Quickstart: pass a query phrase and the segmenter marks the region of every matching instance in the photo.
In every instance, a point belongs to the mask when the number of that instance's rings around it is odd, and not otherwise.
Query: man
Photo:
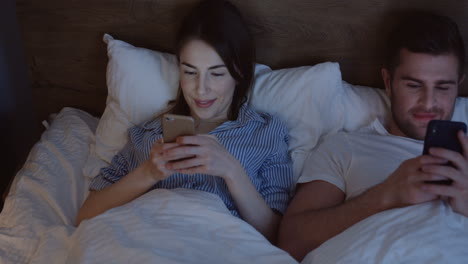
[[[399,25],[390,36],[386,65],[381,71],[387,94],[391,100],[391,115],[386,122],[375,120],[370,126],[353,133],[339,133],[329,138],[315,151],[308,157],[301,175],[296,195],[286,213],[280,228],[279,237],[279,246],[287,251],[298,260],[302,260],[307,253],[354,224],[370,216],[385,210],[427,202],[439,199],[446,199],[455,212],[468,216],[468,138],[460,131],[458,136],[463,148],[463,155],[455,152],[439,148],[432,148],[429,155],[422,155],[423,141],[428,123],[432,119],[451,120],[459,85],[464,79],[464,62],[465,56],[464,45],[455,23],[448,18],[427,14],[419,14]],[[426,181],[453,180],[452,185],[431,184]],[[454,167],[446,166],[447,161],[453,162]]]

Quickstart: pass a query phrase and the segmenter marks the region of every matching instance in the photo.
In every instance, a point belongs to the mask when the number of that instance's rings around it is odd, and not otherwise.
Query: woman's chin
[[[214,115],[209,113],[202,113],[196,112],[192,112],[192,117],[193,117],[200,120],[208,120],[213,119]]]

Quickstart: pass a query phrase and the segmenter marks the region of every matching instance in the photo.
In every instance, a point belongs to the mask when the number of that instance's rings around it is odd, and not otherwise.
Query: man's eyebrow
[[[218,65],[215,65],[208,68],[210,70],[219,68],[224,67],[226,67],[226,65],[222,64]],[[181,64],[194,69],[197,69],[197,67],[186,62],[181,62]]]
[[[401,79],[404,80],[412,81],[414,82],[423,83],[423,81],[409,76],[402,76]]]
[[[458,83],[454,80],[439,80],[435,82],[439,85],[448,84],[456,84]],[[409,76],[402,76],[401,79],[404,80],[412,81],[420,83],[423,83],[423,81]]]
[[[436,82],[438,85],[451,84],[452,84],[456,85],[457,83],[456,81],[452,80],[440,80]]]

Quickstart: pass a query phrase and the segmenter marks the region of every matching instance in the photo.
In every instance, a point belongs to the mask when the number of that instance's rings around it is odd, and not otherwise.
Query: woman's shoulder
[[[157,116],[143,122],[134,126],[129,129],[129,134],[130,136],[134,136],[136,135],[141,136],[147,134],[160,134],[162,133],[162,129],[161,120],[160,116]]]
[[[248,106],[246,108],[246,114],[250,116],[250,120],[254,120],[259,122],[260,124],[261,122],[261,127],[267,130],[272,130],[280,132],[279,134],[281,134],[288,133],[288,129],[284,121],[280,119],[278,115],[266,112],[257,111],[252,108]]]

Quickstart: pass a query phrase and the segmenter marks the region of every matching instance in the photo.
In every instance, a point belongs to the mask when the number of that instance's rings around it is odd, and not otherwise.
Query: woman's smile
[[[216,100],[217,99],[207,100],[200,100],[194,99],[196,106],[200,108],[208,108],[213,105]]]

